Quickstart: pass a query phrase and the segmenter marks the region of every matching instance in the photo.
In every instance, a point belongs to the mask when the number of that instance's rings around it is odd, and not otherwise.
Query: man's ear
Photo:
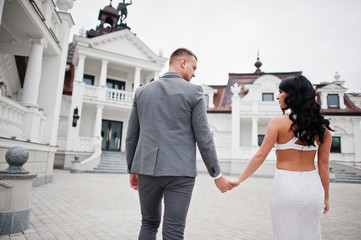
[[[182,58],[180,64],[181,62],[181,67],[184,68],[185,68],[185,67],[187,60],[186,58]]]

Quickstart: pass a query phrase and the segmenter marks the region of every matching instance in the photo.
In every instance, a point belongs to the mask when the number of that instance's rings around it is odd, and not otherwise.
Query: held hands
[[[241,181],[238,177],[237,179],[229,181],[230,189],[231,190],[234,188],[239,186],[241,182]]]
[[[224,193],[230,190],[231,189],[230,186],[229,182],[225,177],[221,176],[220,178],[214,180],[217,187],[222,193]]]

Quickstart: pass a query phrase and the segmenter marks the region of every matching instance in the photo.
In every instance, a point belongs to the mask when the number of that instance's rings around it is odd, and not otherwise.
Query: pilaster
[[[231,88],[233,95],[231,99],[232,101],[232,129],[232,148],[231,153],[232,159],[238,159],[240,158],[239,154],[240,144],[240,103],[241,97],[240,99],[239,93],[241,88],[236,82]]]

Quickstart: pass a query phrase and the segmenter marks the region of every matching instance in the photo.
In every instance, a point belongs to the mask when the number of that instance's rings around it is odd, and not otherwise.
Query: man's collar
[[[162,77],[168,78],[173,77],[179,77],[183,79],[181,75],[179,73],[175,72],[169,72],[165,73]]]

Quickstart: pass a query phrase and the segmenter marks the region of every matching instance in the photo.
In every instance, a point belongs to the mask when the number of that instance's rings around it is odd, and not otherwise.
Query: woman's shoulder
[[[282,114],[284,115],[277,116],[272,118],[271,121],[273,123],[278,123],[283,124],[292,120],[289,119],[289,114]]]
[[[289,118],[289,114],[284,114],[284,115],[273,117],[269,123],[268,127],[276,129],[281,132],[287,130],[288,133],[288,129],[289,130],[292,123],[292,122]]]

